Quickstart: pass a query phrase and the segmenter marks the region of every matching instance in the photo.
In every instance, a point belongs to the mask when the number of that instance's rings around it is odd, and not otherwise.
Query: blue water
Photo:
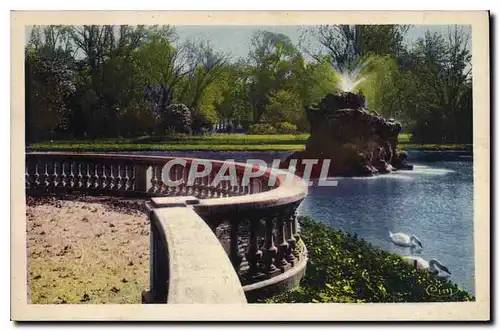
[[[400,255],[419,255],[426,259],[435,258],[448,267],[452,274],[450,279],[470,293],[475,293],[474,280],[473,206],[473,168],[472,157],[467,153],[415,152],[409,152],[409,161],[416,166],[413,171],[400,171],[390,174],[364,178],[349,178],[339,179],[337,187],[310,187],[308,195],[300,206],[299,214],[310,216],[331,226],[353,233],[377,246]],[[191,152],[169,152],[168,155],[184,156],[214,159],[232,159],[243,163],[249,158],[262,159],[271,162],[274,158],[285,159],[290,152],[211,152],[193,151]],[[389,237],[389,231],[415,234],[422,242],[425,248],[419,253],[411,252],[409,248],[400,247],[393,244]],[[151,152],[147,154],[165,155],[165,152]]]
[[[302,204],[299,211],[301,215],[308,215],[329,225],[353,233],[377,246],[400,255],[419,255],[428,260],[434,257],[450,269],[452,280],[470,293],[474,293],[474,254],[473,231],[473,185],[472,162],[465,161],[441,161],[430,163],[417,163],[414,171],[399,171],[393,174],[367,178],[339,179],[337,187],[311,187],[308,195]],[[416,235],[423,243],[424,249],[418,253],[412,253],[409,248],[394,245],[389,238],[389,232],[403,232]]]

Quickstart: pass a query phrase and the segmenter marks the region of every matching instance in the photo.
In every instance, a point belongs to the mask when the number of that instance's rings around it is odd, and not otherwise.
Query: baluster
[[[65,188],[66,187],[68,186],[68,180],[67,182],[68,176],[66,174],[66,163],[67,162],[63,161],[61,163],[61,184],[60,186]]]
[[[123,166],[121,163],[117,163],[116,165],[115,178],[115,182],[114,182],[116,190],[123,190],[123,180],[122,182],[123,175],[122,177],[123,171]]]
[[[201,193],[201,188],[203,181],[204,177],[201,178],[196,178],[196,185],[197,186],[193,187],[193,196],[198,197],[200,197]]]
[[[106,177],[105,170],[105,166],[104,164],[100,164],[99,167],[100,171],[99,172],[99,188],[101,189],[105,188],[106,184]]]
[[[192,164],[189,164],[189,170],[186,166],[184,169],[183,173],[183,177],[186,181],[186,183],[185,184],[181,186],[181,190],[179,193],[182,195],[188,195],[189,189],[189,185],[188,187],[187,182],[189,175],[189,171],[192,166]]]
[[[31,188],[31,189],[35,187],[35,175],[33,169],[33,164],[31,161],[29,165],[27,163],[26,168],[26,172],[27,180],[29,184],[29,188]]]
[[[258,236],[260,225],[260,217],[250,217],[250,226],[249,249],[247,255],[247,260],[249,264],[249,275],[254,278],[258,277],[258,276],[263,274],[259,272],[259,264],[262,260],[263,252],[259,249],[258,242]]]
[[[212,172],[209,172],[209,173],[206,178],[205,189],[204,199],[205,198],[210,198],[212,193],[212,189],[211,185],[213,176],[212,177]]]
[[[182,195],[183,190],[185,185],[186,185],[187,177],[184,175],[186,171],[187,170],[183,168],[179,167],[177,170],[177,178],[175,179],[184,179],[184,181],[179,185],[175,188],[175,195]],[[188,165],[186,165],[186,167],[187,169]]]
[[[129,179],[130,185],[130,190],[135,191],[137,189],[136,186],[136,177],[137,175],[136,168],[133,166],[132,165],[130,171],[131,175]]]
[[[277,255],[277,248],[274,244],[273,228],[274,222],[274,216],[267,216],[265,219],[265,246],[264,259],[266,267],[266,273],[268,277],[273,277],[280,270],[276,267],[275,262]]]
[[[107,183],[106,188],[111,190],[115,189],[115,182],[114,169],[113,162],[106,167],[109,171],[108,170]]]
[[[104,180],[103,178],[103,189],[109,189],[110,187],[110,165],[104,164],[102,166]]]
[[[179,179],[180,170],[180,166],[178,165],[176,165],[171,168],[169,176],[170,181],[175,182]],[[172,184],[170,184],[168,188],[168,195],[171,196],[175,196],[175,195],[177,191],[177,187]]]
[[[28,162],[26,162],[25,165],[25,189],[31,189],[31,184],[28,168]]]
[[[297,210],[295,205],[294,209],[290,217],[286,219],[286,235],[288,238],[287,243],[288,241],[288,250],[286,259],[290,263],[292,267],[295,265],[296,259],[294,253],[297,248],[297,241],[295,237],[294,236],[294,223],[296,219],[297,215]]]
[[[237,181],[238,185],[237,191],[238,195],[243,195],[244,193],[245,187],[247,187],[243,185],[242,181],[242,177],[240,176],[239,175],[238,182]]]
[[[173,173],[175,173],[175,168],[173,167],[171,167],[168,172],[168,173],[165,174],[167,181],[168,182],[164,182],[165,187],[164,190],[165,195],[170,196],[172,192],[172,187],[170,183],[168,183],[174,180],[174,176]]]
[[[229,191],[228,193],[229,189],[228,191],[229,183],[225,180],[224,179],[222,187],[223,189],[223,197],[228,197],[229,195]]]
[[[219,197],[219,190],[220,182],[215,185],[212,185],[212,197],[217,197],[215,198]],[[213,178],[212,183],[213,181],[216,177],[216,176],[214,173],[212,177]]]
[[[44,163],[42,167],[43,167],[43,173],[39,176],[41,177],[40,180],[41,185],[43,186],[46,191],[47,188],[49,183],[48,178],[49,176],[48,171],[48,167],[47,163]]]
[[[200,178],[197,186],[197,195],[194,195],[199,198],[202,197],[203,193],[204,182],[206,178],[206,176]]]
[[[183,180],[180,185],[179,184],[176,188],[175,193],[176,196],[180,196],[187,195],[188,189],[188,185],[187,181],[188,177],[190,164],[186,164],[186,168],[182,168],[180,165],[178,171],[178,177],[175,179],[183,179]]]
[[[99,180],[100,186],[99,188],[102,189],[106,188],[107,184],[106,168],[105,164],[101,164],[100,169],[101,167],[100,178],[100,182]]]
[[[57,170],[58,166],[58,162],[55,161],[53,164],[53,173],[51,177],[52,177],[53,186],[54,190],[59,186],[59,178]]]
[[[203,191],[204,183],[206,176],[199,178],[197,184],[194,196],[198,197],[196,198],[201,198],[203,195]]]
[[[166,186],[163,180],[163,166],[158,165],[157,168],[158,192],[162,194],[166,193],[165,192]]]
[[[120,191],[123,190],[122,173],[122,167],[120,163],[119,162],[116,166],[116,170],[114,180],[114,185],[115,189]]]
[[[129,175],[131,168],[127,165],[125,165],[125,169],[124,184],[124,189],[128,191],[131,187],[132,186],[130,181],[130,177]]]
[[[234,217],[230,221],[230,252],[229,257],[233,265],[233,266],[237,273],[238,273],[240,265],[242,261],[242,256],[240,255],[238,241],[238,230],[240,222],[239,218]]]
[[[37,161],[35,168],[35,183],[36,187],[38,187],[42,186],[43,180],[42,165]]]
[[[68,185],[69,188],[73,188],[75,185],[75,176],[73,170],[74,166],[74,162],[70,162],[69,165]]]
[[[35,187],[39,187],[40,183],[40,175],[38,171],[39,166],[38,161],[35,165],[34,180]]]
[[[84,189],[88,189],[90,186],[91,185],[90,180],[90,166],[89,162],[85,162],[83,165],[84,170],[82,180],[82,188]]]
[[[225,181],[221,181],[219,187],[220,197],[226,197],[226,194]]]
[[[206,183],[208,176],[208,174],[200,179],[200,184],[198,190],[198,198],[203,198],[205,195],[205,191]]]
[[[101,187],[102,176],[101,173],[101,165],[96,163],[95,165],[94,163],[95,177],[94,188],[98,189],[99,188]]]
[[[101,185],[100,189],[107,189],[109,184],[108,168],[108,167],[105,163],[101,164],[101,174],[100,172],[101,178],[101,182],[100,180]]]
[[[277,268],[278,266],[283,273],[289,266],[289,264],[286,259],[288,252],[288,244],[286,240],[286,219],[289,214],[289,208],[285,207],[278,215],[277,224],[277,240],[279,245],[278,248],[278,259]]]
[[[291,221],[293,238],[295,239],[295,245],[293,249],[293,254],[297,260],[300,260],[300,251],[298,243],[299,243],[300,239],[300,235],[298,231],[298,226],[297,209],[292,216],[293,217]]]
[[[238,182],[238,179],[236,179],[236,185],[230,188],[232,188],[233,195],[240,195],[240,192],[241,186]]]
[[[209,198],[211,193],[210,186],[212,178],[211,173],[209,173],[206,178],[204,189],[204,198]]]
[[[182,190],[185,185],[185,181],[187,181],[187,177],[184,176],[184,175],[186,171],[181,165],[178,165],[176,169],[176,180],[183,180],[179,186],[174,187],[174,195],[181,195]]]
[[[92,163],[90,167],[92,169],[91,172],[89,183],[89,188],[92,189],[97,188],[98,186],[98,173],[97,164],[93,163]]]
[[[76,187],[80,189],[81,188],[83,187],[82,181],[83,177],[82,170],[82,164],[80,161],[77,165],[77,169],[76,182]]]

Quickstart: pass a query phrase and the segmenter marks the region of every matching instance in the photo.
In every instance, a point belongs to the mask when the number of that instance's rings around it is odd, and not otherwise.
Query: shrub
[[[191,111],[186,105],[182,104],[172,104],[167,107],[163,113],[163,129],[170,133],[189,133],[191,129],[192,121],[192,116]]]
[[[280,122],[282,123],[278,123],[274,126],[277,132],[281,134],[292,134],[297,132],[297,126],[294,125],[288,122]]]
[[[256,123],[258,124],[253,124],[249,126],[249,134],[276,134],[277,132],[275,128],[270,124],[266,123]]]
[[[301,236],[308,250],[308,263],[305,277],[298,288],[264,301],[273,303],[338,302],[435,302],[474,301],[475,298],[448,280],[432,275],[426,271],[417,270],[412,266],[403,261],[399,256],[375,247],[366,241],[348,233],[334,229],[305,217],[300,217]],[[444,289],[451,292],[446,295],[436,295],[435,289]]]

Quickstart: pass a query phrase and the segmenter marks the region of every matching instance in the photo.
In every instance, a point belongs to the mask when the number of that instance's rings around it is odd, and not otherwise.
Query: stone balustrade
[[[261,178],[251,178],[249,185],[242,186],[240,185],[232,186],[229,180],[222,180],[215,186],[210,185],[224,163],[223,161],[211,160],[200,160],[189,158],[183,158],[110,154],[78,154],[56,153],[27,153],[26,157],[25,176],[26,189],[34,193],[48,193],[84,191],[90,193],[120,195],[171,196],[194,195],[201,198],[207,198],[226,197],[256,193],[271,189],[263,184]],[[187,178],[192,166],[203,167],[203,163],[210,162],[212,167],[211,172],[201,178],[196,178],[192,184],[182,183],[176,186],[168,185],[163,181],[162,170],[166,163],[172,160],[180,160],[184,164],[175,164],[169,170],[169,177],[171,181],[181,180]],[[245,168],[237,167],[236,176],[239,184]]]
[[[296,215],[297,209],[307,193],[307,186],[301,179],[277,169],[267,169],[261,176],[249,178],[247,186],[243,182],[244,174],[258,170],[255,165],[234,162],[236,181],[223,180],[214,184],[214,178],[228,163],[223,161],[173,157],[108,154],[26,153],[26,193],[31,194],[76,193],[147,197],[151,199],[147,204],[150,211],[151,231],[151,278],[150,291],[144,298],[145,302],[163,302],[167,299],[162,292],[153,289],[165,288],[168,277],[167,266],[169,259],[168,245],[165,240],[165,219],[156,211],[176,205],[191,208],[203,220],[218,238],[238,276],[244,292],[249,302],[278,293],[295,286],[304,275],[307,258],[306,248],[300,238]],[[193,170],[201,171],[208,161],[212,170],[187,184],[188,173]],[[175,186],[169,185],[164,180],[184,181]],[[176,160],[169,170],[164,168],[167,163]],[[179,197],[171,200],[165,205],[164,197]],[[274,184],[268,185],[271,177],[275,178]]]

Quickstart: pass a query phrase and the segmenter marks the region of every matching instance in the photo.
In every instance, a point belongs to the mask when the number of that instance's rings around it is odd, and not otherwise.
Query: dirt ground
[[[27,212],[28,300],[33,304],[73,303],[141,303],[141,291],[149,288],[149,223],[141,201],[99,197],[58,198],[50,197],[27,197]]]

